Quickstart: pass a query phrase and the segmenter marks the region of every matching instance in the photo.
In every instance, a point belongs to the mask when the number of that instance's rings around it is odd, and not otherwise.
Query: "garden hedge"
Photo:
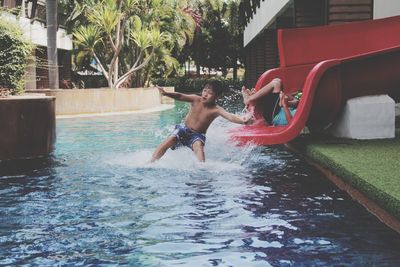
[[[9,21],[0,18],[0,88],[6,88],[10,90],[12,94],[16,94],[21,93],[24,89],[25,79],[24,79],[26,70],[28,57],[30,56],[34,48],[33,44],[23,36],[22,31],[18,25]]]

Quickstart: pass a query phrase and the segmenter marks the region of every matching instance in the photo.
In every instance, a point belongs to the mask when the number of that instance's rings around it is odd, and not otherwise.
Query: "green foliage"
[[[101,38],[97,29],[94,25],[89,25],[85,26],[81,25],[75,30],[73,35],[75,44],[84,51],[88,51],[92,52],[95,48],[97,44],[97,43],[101,41]]]
[[[187,53],[195,62],[197,66],[216,69],[222,71],[225,76],[227,72],[227,68],[232,68],[237,69],[237,63],[240,56],[240,52],[242,48],[242,34],[243,30],[239,20],[239,0],[201,0],[198,4],[203,13],[202,18],[203,20],[201,30],[197,32],[193,43],[189,48]]]
[[[221,70],[225,77],[228,68],[234,68],[234,78],[237,77],[238,62],[242,45],[242,28],[239,22],[239,0],[134,0],[60,0],[60,5],[69,17],[68,28],[83,40],[84,34],[88,35],[87,42],[76,42],[74,60],[76,70],[92,69],[94,60],[109,73],[104,73],[110,85],[123,86],[142,86],[155,77],[169,77],[183,73],[183,64],[189,60],[196,63],[198,71],[202,67]],[[139,63],[146,62],[145,66],[130,72],[131,68],[139,58]],[[93,25],[91,31],[83,31],[78,25]],[[118,82],[118,77],[126,77],[125,83]],[[113,60],[114,54],[118,54],[118,60]],[[118,70],[118,75],[113,75],[114,70]]]
[[[24,37],[21,30],[18,25],[15,24],[0,18],[0,87],[6,88],[10,89],[12,94],[16,94],[21,93],[24,89],[24,85],[25,81],[24,78],[27,65],[27,59],[31,54],[34,47],[33,44]]]
[[[118,9],[117,4],[115,0],[104,0],[100,4],[96,5],[91,8],[90,12],[87,13],[87,17],[88,21],[94,25],[98,26],[99,31],[103,30],[106,34],[111,34],[115,28],[122,18],[122,13]]]
[[[196,93],[201,91],[206,82],[207,82],[211,79],[203,78],[195,78],[179,77],[177,78],[163,78],[153,79],[152,83],[162,86],[171,86],[175,87],[175,91],[180,92],[191,92]],[[244,85],[243,81],[239,80],[227,79],[221,78],[217,78],[222,84],[224,92],[228,92],[232,90],[238,90]]]
[[[186,9],[189,4],[187,0],[123,0],[119,1],[111,0],[61,0],[61,5],[69,16],[68,27],[74,35],[75,52],[74,61],[77,71],[92,68],[95,63],[100,68],[110,87],[116,88],[129,86],[133,83],[138,86],[142,86],[156,73],[160,76],[166,76],[179,68],[179,64],[175,56],[185,45],[193,40],[196,24],[194,19]]]

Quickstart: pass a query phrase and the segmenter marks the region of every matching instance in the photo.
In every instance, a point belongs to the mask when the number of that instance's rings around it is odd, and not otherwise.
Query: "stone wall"
[[[56,97],[56,115],[67,115],[90,114],[98,113],[121,112],[143,110],[157,107],[163,104],[173,104],[170,99],[161,96],[156,88],[145,88],[123,89],[114,90],[107,88],[101,89],[77,89],[43,90],[28,90],[27,93],[43,93],[47,95]],[[174,87],[168,87],[166,91],[174,91]]]

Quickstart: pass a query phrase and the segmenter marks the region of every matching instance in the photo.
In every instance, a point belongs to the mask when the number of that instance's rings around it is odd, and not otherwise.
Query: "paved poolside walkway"
[[[400,224],[400,128],[397,128],[395,139],[369,140],[353,140],[319,136],[318,137],[309,135],[301,136],[289,145],[312,162],[316,163],[324,169],[330,171],[336,178],[331,179],[337,184],[333,179],[340,179],[339,183],[350,185],[353,191],[359,191],[355,196],[345,188],[341,188],[347,191],[355,198],[370,209],[375,209],[364,204],[362,199],[358,199],[357,194],[366,196],[369,202],[380,207],[391,215],[394,225],[390,227],[397,228]],[[374,215],[381,217],[378,213]]]

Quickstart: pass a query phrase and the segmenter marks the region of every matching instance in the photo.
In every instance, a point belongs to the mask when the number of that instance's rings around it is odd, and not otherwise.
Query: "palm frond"
[[[94,50],[97,44],[101,41],[101,37],[99,33],[99,31],[97,27],[93,25],[86,25],[88,26],[80,25],[73,33],[74,38],[74,42],[78,47],[82,47],[87,49],[88,50]]]

